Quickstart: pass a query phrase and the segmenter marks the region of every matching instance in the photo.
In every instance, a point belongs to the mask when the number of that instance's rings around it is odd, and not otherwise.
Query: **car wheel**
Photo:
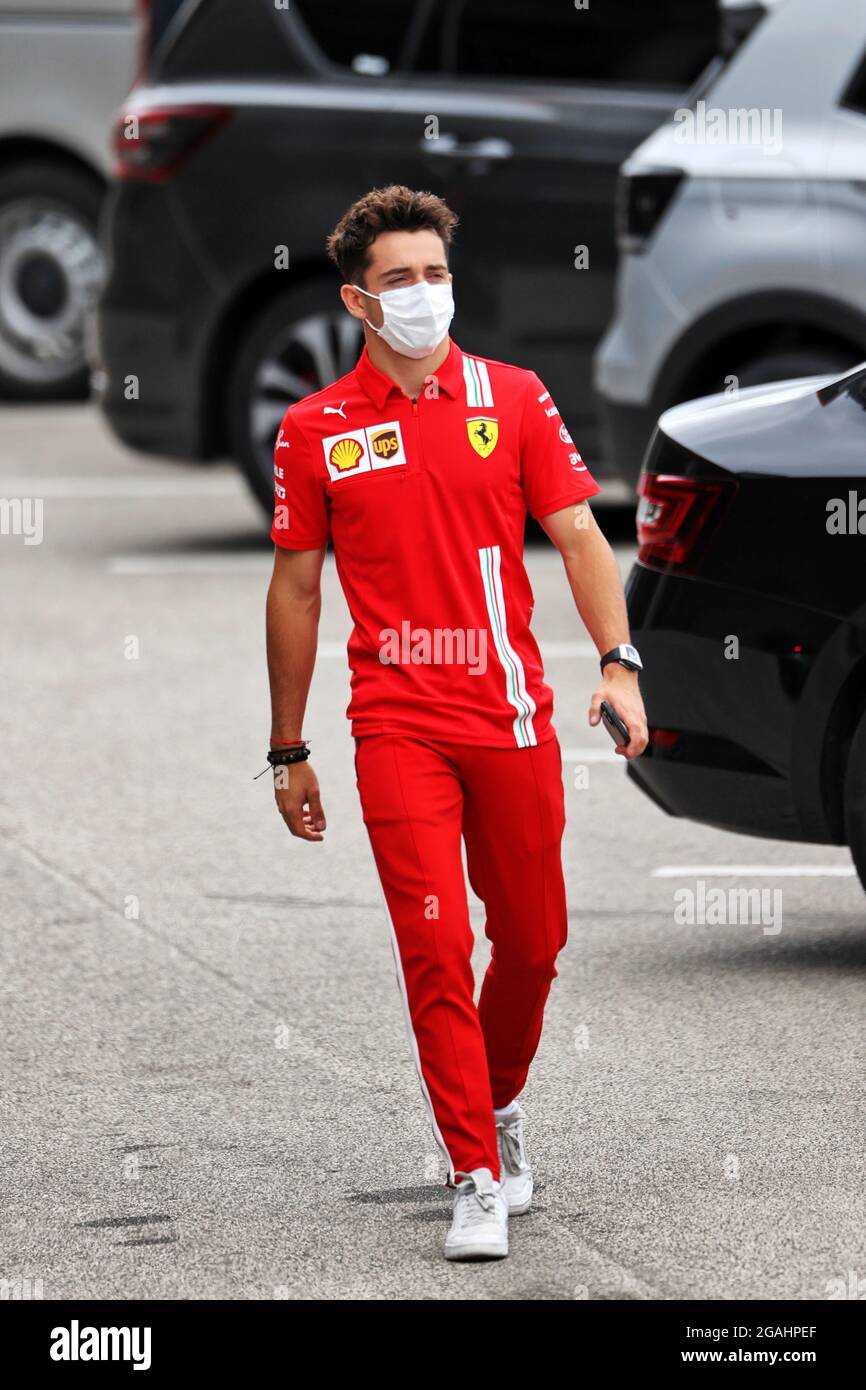
[[[321,389],[354,368],[363,344],[363,329],[341,306],[332,281],[285,294],[268,305],[251,324],[235,364],[229,391],[229,431],[233,453],[252,491],[268,516],[273,511],[273,451],[279,425],[289,406],[306,395]]]
[[[85,358],[84,337],[86,320],[103,285],[105,268],[96,233],[103,192],[96,180],[77,170],[47,163],[12,168],[0,173],[0,395],[21,399],[82,398],[88,393],[89,374]]]
[[[857,727],[850,747],[844,783],[844,822],[846,838],[861,885],[866,891],[866,714],[864,714]]]
[[[734,370],[740,389],[792,378],[821,374],[836,375],[856,365],[859,355],[854,349],[848,354],[824,347],[812,350],[805,347],[765,352],[743,363],[739,370]]]

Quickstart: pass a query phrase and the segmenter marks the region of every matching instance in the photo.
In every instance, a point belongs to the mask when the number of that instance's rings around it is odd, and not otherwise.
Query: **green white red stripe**
[[[489,407],[493,405],[493,395],[486,363],[480,359],[476,359],[464,354],[463,359],[463,371],[466,388],[467,406],[472,407]]]

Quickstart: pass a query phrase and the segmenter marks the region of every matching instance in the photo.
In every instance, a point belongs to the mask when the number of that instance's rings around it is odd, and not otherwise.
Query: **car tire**
[[[803,347],[785,350],[767,351],[743,363],[741,367],[733,372],[741,389],[792,378],[824,374],[837,375],[856,365],[858,358],[857,350],[852,349],[850,355],[826,347],[814,348]]]
[[[104,191],[98,179],[82,170],[44,161],[11,167],[0,172],[0,397],[26,400],[81,399],[88,395],[90,374],[85,355],[86,322],[104,282],[105,268],[97,231]]]
[[[863,714],[856,729],[850,746],[844,782],[844,824],[846,840],[861,884],[866,892],[866,714]]]
[[[261,308],[248,326],[230,375],[228,393],[228,433],[232,455],[243,473],[252,492],[269,518],[273,511],[273,450],[279,425],[288,406],[305,395],[319,390],[354,368],[364,342],[362,326],[347,313],[340,302],[335,281],[329,277],[284,293]]]

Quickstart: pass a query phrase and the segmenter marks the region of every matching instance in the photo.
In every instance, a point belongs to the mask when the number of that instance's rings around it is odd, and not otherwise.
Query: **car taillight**
[[[651,568],[687,572],[693,570],[708,539],[738,485],[733,481],[644,472],[638,483],[639,500],[636,518],[639,563]]]
[[[651,726],[648,730],[648,746],[652,751],[662,753],[671,753],[678,746],[681,736],[680,731]]]
[[[231,108],[217,105],[189,105],[140,111],[122,111],[115,123],[112,140],[115,161],[113,170],[115,177],[120,179],[162,182],[171,177],[187,158],[220,128],[231,116]]]
[[[622,173],[617,184],[615,207],[616,236],[619,249],[626,252],[639,253],[645,249],[648,240],[668,206],[684,176],[681,169],[657,169],[644,172]]]

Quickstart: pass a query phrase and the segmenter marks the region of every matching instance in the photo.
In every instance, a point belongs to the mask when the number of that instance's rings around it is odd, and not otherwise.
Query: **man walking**
[[[646,747],[646,726],[617,564],[585,501],[599,492],[542,382],[534,372],[467,354],[448,335],[454,309],[448,254],[457,218],[437,196],[394,186],[372,191],[348,209],[327,242],[341,276],[343,305],[364,326],[365,346],[353,372],[288,409],[275,446],[274,568],[266,611],[272,705],[271,751],[278,808],[295,837],[321,842],[327,825],[302,726],[316,652],[321,570],[329,537],[354,626],[348,647],[356,776],[363,815],[388,908],[396,970],[421,1087],[455,1195],[445,1254],[453,1260],[507,1255],[507,1216],[528,1211],[533,1191],[518,1098],[540,1040],[544,1009],[568,929],[560,850],[565,818],[561,755],[552,721],[552,697],[529,625],[534,600],[522,558],[527,509],[561,552],[575,603],[604,663],[588,721],[598,724],[602,699],[610,703],[629,729],[628,759]],[[465,843],[470,883],[484,905],[492,955],[475,1008],[472,944],[460,842]]]

